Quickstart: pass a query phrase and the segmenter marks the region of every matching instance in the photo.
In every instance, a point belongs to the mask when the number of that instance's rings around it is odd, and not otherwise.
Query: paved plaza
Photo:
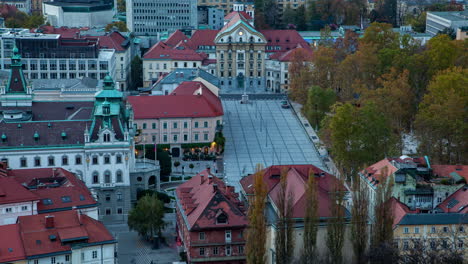
[[[224,119],[225,124],[223,131],[226,141],[224,156],[225,177],[227,182],[233,185],[239,190],[239,181],[242,177],[254,172],[256,164],[261,163],[265,168],[271,165],[292,164],[312,164],[320,168],[325,169],[324,164],[305,129],[295,114],[292,108],[286,109],[281,108],[281,100],[253,100],[246,104],[242,104],[237,100],[222,100],[225,114]]]

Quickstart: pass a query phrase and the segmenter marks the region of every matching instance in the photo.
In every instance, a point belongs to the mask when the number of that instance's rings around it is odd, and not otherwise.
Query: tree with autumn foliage
[[[261,165],[257,165],[256,172],[253,176],[253,183],[254,195],[249,201],[249,212],[248,210],[249,226],[247,231],[246,244],[246,255],[248,264],[263,264],[266,260],[266,220],[264,212],[265,210],[267,195],[267,188],[265,183],[263,180],[262,169]]]
[[[303,264],[318,263],[317,254],[317,237],[319,221],[318,208],[318,190],[314,172],[310,170],[305,193],[306,197],[306,206],[304,220],[303,248],[300,262]]]
[[[290,86],[290,95],[291,99],[301,104],[305,104],[307,99],[308,90],[311,84],[310,65],[310,58],[305,53],[302,49],[298,49],[292,52],[292,59],[289,66],[288,70],[291,81]]]
[[[428,88],[428,92],[424,97],[419,106],[419,111],[416,116],[415,124],[417,136],[420,141],[420,152],[425,153],[431,153],[431,157],[436,161],[442,163],[454,164],[458,163],[465,164],[468,162],[468,114],[467,110],[468,104],[468,69],[459,67],[455,67],[441,72],[433,79]]]
[[[311,71],[312,84],[320,87],[324,89],[334,89],[338,63],[335,59],[336,52],[333,48],[324,46],[319,46],[317,50],[315,51],[312,59],[313,67]]]
[[[278,209],[278,219],[276,225],[277,230],[275,237],[275,247],[276,251],[275,257],[276,263],[281,264],[287,264],[291,262],[293,256],[294,248],[294,228],[293,226],[294,222],[292,218],[293,201],[294,197],[291,191],[288,192],[288,184],[287,177],[289,168],[282,168],[280,176],[280,187],[278,195],[275,203]]]

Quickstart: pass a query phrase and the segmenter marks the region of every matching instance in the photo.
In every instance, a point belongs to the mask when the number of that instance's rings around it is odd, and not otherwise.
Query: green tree
[[[45,20],[43,16],[39,14],[33,14],[29,16],[28,16],[24,24],[24,27],[29,28],[36,28],[45,23]]]
[[[306,12],[305,5],[302,5],[298,7],[296,11],[296,19],[295,23],[298,31],[303,31],[307,30]]]
[[[464,69],[460,67],[455,67],[441,72],[433,79],[428,88],[428,92],[424,97],[419,106],[419,111],[416,116],[415,125],[417,135],[420,141],[420,153],[430,153],[432,158],[437,162],[451,164],[455,164],[459,163],[464,164],[468,162],[468,122],[468,115],[466,110],[468,106],[468,69]]]
[[[292,8],[290,4],[287,4],[283,11],[282,17],[282,21],[285,26],[287,27],[289,24],[296,25],[296,11]]]
[[[143,69],[142,62],[141,58],[137,55],[132,59],[131,64],[131,79],[130,88],[133,90],[137,90],[138,88],[143,86]]]
[[[117,0],[117,8],[118,12],[126,12],[126,1],[124,0]]]
[[[249,199],[249,207],[248,216],[250,224],[247,231],[246,248],[246,253],[247,263],[252,264],[264,264],[266,259],[266,245],[265,247],[266,239],[266,225],[265,210],[267,195],[267,188],[265,183],[263,180],[262,167],[257,164],[256,171],[253,177],[254,193],[253,197]]]
[[[394,49],[399,47],[399,40],[398,33],[394,32],[391,24],[374,22],[366,29],[364,35],[360,41],[361,44],[375,45],[378,51],[379,50],[386,48]]]
[[[422,12],[421,14],[415,15],[409,15],[405,20],[411,25],[413,30],[416,32],[424,33],[426,29],[426,20],[427,12]]]
[[[317,237],[319,221],[318,208],[318,195],[317,184],[314,173],[314,172],[310,170],[305,193],[306,195],[306,205],[304,221],[304,229],[303,244],[304,246],[301,257],[301,263],[306,264],[317,262],[312,260],[317,259]]]
[[[122,21],[119,21],[108,24],[105,28],[106,33],[107,32],[111,31],[115,26],[119,32],[128,32],[128,29],[126,23]]]
[[[333,45],[333,39],[331,34],[331,30],[330,26],[326,25],[323,29],[320,30],[320,40],[319,44],[322,46],[328,47],[332,47]]]
[[[165,224],[163,220],[164,214],[164,208],[163,203],[159,200],[155,194],[151,195],[147,195],[142,198],[137,202],[136,207],[132,209],[129,213],[128,220],[128,225],[130,229],[137,231],[140,235],[152,239],[157,233],[160,238],[161,236],[161,231]]]
[[[318,130],[320,128],[320,124],[322,120],[328,112],[330,112],[331,107],[336,101],[336,96],[334,91],[330,89],[323,89],[317,86],[313,86],[308,92],[307,102],[304,107],[304,111],[306,116],[310,123],[312,123],[314,127]]]
[[[342,263],[343,259],[342,251],[344,243],[345,231],[345,222],[344,199],[344,193],[341,189],[341,183],[337,180],[333,181],[332,191],[329,193],[331,201],[330,204],[330,211],[331,215],[327,223],[327,234],[326,243],[328,250],[330,263],[338,264]]]
[[[168,152],[160,148],[157,148],[157,153],[156,157],[157,159],[160,163],[161,171],[161,176],[167,176],[171,174],[172,170],[172,166],[171,157],[170,157]]]
[[[277,231],[275,237],[276,263],[281,264],[285,264],[290,263],[292,259],[292,255],[294,251],[294,241],[293,226],[294,222],[292,218],[293,200],[293,195],[291,191],[288,192],[287,187],[288,183],[287,182],[288,169],[284,168],[281,172],[280,179],[280,188],[277,199],[275,202],[277,206],[278,210]]]
[[[334,105],[334,115],[328,116],[324,119],[324,128],[320,131],[324,141],[329,148],[338,168],[343,176],[350,177],[357,174],[358,170],[365,164],[369,164],[395,153],[396,144],[395,139],[388,121],[384,114],[380,112],[374,103],[370,102],[360,107],[357,107],[349,103]]]

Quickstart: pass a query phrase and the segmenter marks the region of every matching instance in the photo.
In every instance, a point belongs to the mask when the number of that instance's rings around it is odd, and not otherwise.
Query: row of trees
[[[302,55],[297,52],[290,66],[291,86],[290,98],[304,105],[304,112],[311,124],[319,128],[323,140],[327,145],[341,172],[349,178],[356,170],[385,157],[401,153],[404,144],[402,135],[414,132],[420,143],[419,152],[432,157],[436,162],[449,163],[466,163],[468,158],[467,147],[468,126],[465,121],[468,117],[466,109],[468,82],[467,78],[468,52],[468,42],[451,40],[447,35],[439,35],[433,38],[424,47],[407,35],[402,36],[393,32],[390,24],[374,23],[365,32],[363,38],[358,39],[354,32],[347,32],[345,37],[332,44],[325,42],[315,52],[311,62],[314,67],[307,67]]]

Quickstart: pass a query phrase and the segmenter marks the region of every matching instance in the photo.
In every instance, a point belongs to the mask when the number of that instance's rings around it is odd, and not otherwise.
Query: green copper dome
[[[114,82],[111,76],[109,74],[105,76],[104,81],[103,79],[104,84],[103,86],[104,90],[113,90],[114,88]]]

